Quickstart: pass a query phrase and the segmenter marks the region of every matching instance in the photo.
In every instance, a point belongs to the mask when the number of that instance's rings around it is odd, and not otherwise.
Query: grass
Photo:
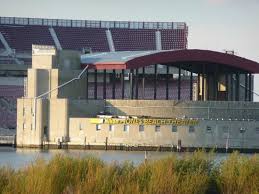
[[[257,156],[253,156],[250,158],[242,156],[236,152],[236,153],[231,154],[229,158],[222,163],[221,166],[214,170],[214,175],[216,182],[217,185],[219,189],[220,193],[227,194],[239,194],[243,193],[252,194],[259,194],[259,157]]]
[[[52,160],[47,162],[41,159],[37,160],[25,168],[18,170],[4,167],[0,168],[0,193],[9,194],[19,193],[20,194],[45,194],[49,193],[53,194],[92,193],[108,194],[119,193],[123,194],[132,193],[136,194],[140,193],[163,194],[171,193],[174,194],[205,194],[210,193],[239,194],[259,193],[259,158],[255,156],[248,158],[236,153],[231,154],[225,161],[215,167],[213,163],[213,156],[202,151],[199,151],[192,154],[187,155],[180,159],[175,156],[148,162],[135,166],[130,162],[107,164],[100,160],[92,157],[80,158],[74,158],[61,155],[56,155]]]

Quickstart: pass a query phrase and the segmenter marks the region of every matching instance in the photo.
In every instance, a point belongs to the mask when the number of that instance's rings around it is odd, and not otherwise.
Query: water
[[[145,160],[145,151],[120,151],[90,150],[51,150],[29,149],[17,149],[9,147],[0,147],[0,166],[8,166],[17,169],[24,167],[30,164],[38,158],[44,158],[45,160],[49,160],[57,154],[62,154],[75,157],[93,156],[99,158],[105,162],[110,163],[115,161],[119,163],[126,161],[132,161],[136,166]],[[188,153],[157,152],[153,151],[147,153],[147,158],[150,160],[154,160],[167,157],[175,154],[180,157]],[[215,158],[216,164],[223,160],[227,158],[228,154],[224,153],[216,153]],[[247,156],[251,156],[251,154],[246,154]]]

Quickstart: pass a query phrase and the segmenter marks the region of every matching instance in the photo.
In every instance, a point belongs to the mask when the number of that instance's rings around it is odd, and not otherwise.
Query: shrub
[[[226,194],[230,194],[259,193],[259,158],[258,156],[246,157],[242,156],[236,152],[232,154],[224,161],[222,163],[217,169],[215,173],[215,177],[217,185],[221,193]]]
[[[125,162],[121,164],[116,163],[107,164],[100,160],[92,157],[78,158],[74,158],[61,155],[57,155],[48,162],[44,160],[39,159],[26,167],[16,171],[10,168],[0,168],[0,193],[9,194],[31,194],[29,193],[40,194],[52,193],[56,194],[87,193],[109,194],[118,193],[132,193],[136,194],[140,193],[163,194],[171,193],[176,194],[192,194],[219,193],[228,194],[259,193],[259,159],[257,155],[249,158],[236,153],[232,154],[224,161],[215,167],[213,163],[213,155],[199,151],[192,154],[188,154],[181,158],[177,158],[177,155],[166,158],[152,161],[148,161],[135,167],[132,162]]]

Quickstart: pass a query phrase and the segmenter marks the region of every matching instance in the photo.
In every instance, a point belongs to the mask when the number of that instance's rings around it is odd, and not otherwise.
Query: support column
[[[245,77],[245,101],[249,100],[248,99],[248,75],[246,72]]]
[[[194,100],[193,99],[193,72],[192,67],[191,65],[190,78],[190,101]]]
[[[225,77],[225,84],[226,92],[225,90],[226,94],[226,101],[230,100],[229,99],[229,79],[228,72],[226,72]]]
[[[51,36],[55,45],[55,46],[58,50],[62,50],[62,47],[59,40],[57,35],[53,27],[50,27],[49,30]]]
[[[236,93],[235,100],[238,101],[239,101],[239,96],[240,82],[240,74],[238,71],[236,74]]]
[[[249,101],[252,101],[252,93],[253,95],[252,86],[252,75],[253,74],[249,73]]]
[[[89,71],[90,70],[86,69],[86,99],[90,98],[89,97],[89,90],[88,92],[89,88]]]
[[[200,73],[198,73],[198,81],[197,79],[198,84],[197,82],[198,88],[197,87],[198,91],[197,98],[199,102],[200,98]]]
[[[234,99],[234,89],[233,85],[234,87],[233,80],[233,75],[231,72],[230,77],[230,98],[232,102]]]
[[[206,100],[210,100],[210,75],[208,72],[206,75],[206,91],[207,95],[206,96]]]
[[[130,69],[130,99],[133,99],[134,95],[134,82],[133,84],[134,81],[133,79],[134,75],[133,77],[134,71],[133,69]]]
[[[135,82],[135,99],[138,99],[138,89],[139,75],[138,68],[136,69]]]
[[[115,99],[115,88],[116,84],[115,86],[116,82],[116,70],[113,70],[112,81],[112,99]]]
[[[122,99],[124,99],[124,86],[125,88],[124,77],[125,71],[126,70],[122,69],[121,78],[121,89],[122,95]]]
[[[178,100],[182,99],[181,98],[181,65],[179,65],[178,68]]]
[[[205,101],[205,65],[203,65],[202,68],[202,101]]]
[[[217,102],[218,98],[218,65],[216,65],[216,69],[214,75],[214,98]]]
[[[95,69],[94,76],[94,99],[97,99],[97,69]]]
[[[145,97],[145,67],[143,67],[142,76],[142,99],[146,98]]]
[[[169,98],[169,92],[168,87],[169,89],[169,82],[168,84],[169,80],[169,67],[170,66],[166,65],[166,69],[167,67],[166,72],[166,100],[170,99]]]
[[[157,65],[158,64],[154,65],[154,73],[155,77],[154,82],[154,101],[156,99],[157,95]]]
[[[106,99],[106,69],[104,69],[103,72],[103,99]]]

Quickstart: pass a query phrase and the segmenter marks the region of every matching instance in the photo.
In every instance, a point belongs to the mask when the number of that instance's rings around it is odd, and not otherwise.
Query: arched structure
[[[178,100],[181,100],[181,80],[182,70],[190,72],[190,100],[193,100],[193,73],[198,74],[194,77],[198,77],[197,98],[199,100],[222,100],[226,101],[231,100],[240,101],[238,100],[251,101],[252,99],[252,73],[259,73],[259,63],[237,56],[229,54],[206,50],[188,49],[190,50],[179,50],[157,51],[114,52],[106,53],[89,54],[81,56],[81,63],[82,67],[88,65],[97,72],[101,70],[106,78],[106,71],[113,70],[113,76],[116,76],[116,72],[120,71],[123,77],[126,70],[130,71],[130,92],[131,99],[138,98],[138,83],[134,87],[134,83],[138,82],[140,70],[140,68],[142,72],[140,77],[145,78],[145,68],[151,65],[154,65],[154,99],[156,99],[157,79],[157,65],[159,64],[165,66],[166,70],[166,75],[164,75],[166,80],[166,99],[168,99],[168,89],[169,66],[178,67]],[[124,95],[124,79],[121,79],[122,99]],[[106,98],[105,91],[105,78],[104,81],[104,91],[103,89],[104,98]],[[97,87],[95,87],[95,94],[97,91]]]

